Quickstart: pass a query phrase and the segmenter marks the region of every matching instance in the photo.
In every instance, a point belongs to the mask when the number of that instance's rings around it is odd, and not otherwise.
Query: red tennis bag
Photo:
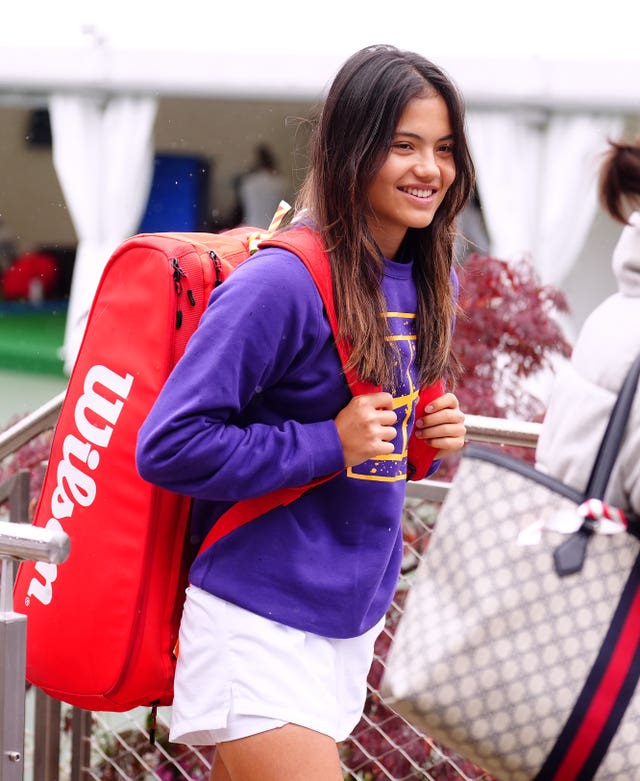
[[[177,635],[191,553],[187,541],[191,499],[152,486],[138,475],[135,465],[136,434],[198,323],[214,287],[250,254],[249,243],[257,238],[249,227],[218,234],[142,234],[125,241],[108,261],[97,291],[54,435],[44,483],[33,522],[37,526],[64,530],[71,539],[70,556],[61,566],[38,561],[20,564],[14,590],[14,609],[27,615],[27,679],[53,697],[87,710],[122,711],[142,705],[171,704]],[[295,251],[307,265],[321,293],[332,327],[337,334],[328,257],[313,232],[296,228],[266,242]],[[279,504],[291,502],[311,485],[237,503],[215,525],[206,545]],[[421,466],[414,478],[423,476],[433,457],[433,450],[414,437],[409,457]],[[348,373],[353,394],[375,390]],[[442,392],[438,383],[419,400],[422,406]],[[348,345],[336,343],[344,365],[349,354]]]

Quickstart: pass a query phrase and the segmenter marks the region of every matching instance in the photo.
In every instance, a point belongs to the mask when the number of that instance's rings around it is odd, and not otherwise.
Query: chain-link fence
[[[345,781],[411,781],[422,779],[437,781],[490,781],[491,776],[464,759],[447,751],[390,709],[381,697],[378,689],[391,639],[414,571],[428,545],[431,532],[437,516],[438,506],[432,499],[414,495],[407,498],[404,515],[405,553],[401,576],[396,597],[387,617],[386,627],[376,643],[374,661],[369,677],[369,690],[364,714],[358,726],[340,749]],[[89,719],[90,727],[83,739],[88,745],[80,778],[101,781],[178,781],[182,779],[197,781],[208,778],[214,748],[196,749],[168,742],[169,708],[160,708],[152,725],[153,715],[149,709],[139,708],[126,714],[93,713]],[[71,730],[72,708],[63,715],[63,732]],[[67,750],[61,750],[61,766],[69,767]],[[150,740],[150,730],[155,734],[154,746]]]
[[[152,712],[143,707],[124,714],[88,713],[44,698],[56,708],[28,707],[34,691],[27,692],[24,781],[86,781],[90,779],[128,781],[198,781],[209,777],[214,748],[196,749],[168,742],[169,707],[158,709],[156,724],[151,725]],[[380,696],[379,687],[386,657],[412,576],[427,547],[441,501],[446,492],[446,484],[427,481],[421,484],[410,484],[403,518],[405,545],[405,554],[396,597],[388,614],[385,629],[378,639],[369,680],[368,696],[363,717],[351,736],[340,748],[345,781],[411,781],[421,779],[437,781],[492,781],[489,774],[437,744],[390,709]],[[487,442],[512,444],[527,448],[535,446],[538,430],[533,424],[467,416],[467,428],[474,439]],[[0,438],[0,460],[49,426],[62,400],[56,399],[15,430]],[[26,495],[11,503],[25,510],[29,499]],[[40,721],[28,713],[40,710]],[[150,742],[150,730],[155,732],[155,743]]]

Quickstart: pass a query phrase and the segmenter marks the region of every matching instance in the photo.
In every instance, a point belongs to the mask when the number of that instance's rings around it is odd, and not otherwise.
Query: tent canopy
[[[343,60],[360,46],[383,42],[419,51],[445,67],[463,90],[470,105],[498,107],[512,104],[563,110],[581,109],[637,113],[640,102],[640,47],[637,40],[640,18],[640,4],[617,0],[596,6],[575,0],[543,0],[527,6],[502,0],[461,0],[451,7],[429,0],[397,8],[379,0],[357,0],[351,3],[328,0],[317,8],[290,3],[268,4],[255,0],[242,4],[241,14],[234,3],[205,4],[197,0],[182,0],[178,13],[174,5],[163,8],[146,1],[126,5],[67,0],[54,4],[38,1],[13,8],[0,27],[0,94],[75,91],[150,93],[157,95],[223,96],[314,99],[320,96]]]
[[[153,125],[158,97],[171,96],[319,100],[342,62],[359,47],[382,42],[421,52],[445,68],[461,88],[469,109],[470,140],[479,173],[478,186],[490,229],[492,250],[505,259],[531,252],[544,281],[560,283],[576,260],[596,210],[593,176],[594,156],[607,136],[620,132],[625,116],[640,114],[640,50],[637,40],[640,4],[623,0],[608,0],[605,6],[586,5],[582,0],[541,0],[528,6],[503,0],[459,0],[454,5],[428,0],[393,6],[386,0],[327,0],[320,6],[259,2],[203,4],[200,0],[182,0],[178,11],[143,0],[125,5],[68,0],[52,5],[38,0],[12,9],[0,28],[0,99],[47,101],[52,119],[54,162],[79,239],[65,337],[65,363],[70,370],[86,323],[87,312],[106,258],[119,241],[135,229],[146,199],[152,171]]]

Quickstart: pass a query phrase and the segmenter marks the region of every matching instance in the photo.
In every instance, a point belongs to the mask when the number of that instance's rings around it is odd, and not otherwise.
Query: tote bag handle
[[[615,403],[598,451],[585,493],[588,498],[594,498],[603,499],[616,460],[623,440],[629,415],[633,404],[640,375],[640,356],[638,356],[631,366],[626,376]]]
[[[603,499],[622,443],[631,409],[633,404],[640,375],[640,356],[638,356],[629,369],[615,403],[601,441],[584,496],[588,499]],[[556,572],[562,577],[579,572],[583,566],[589,541],[593,532],[586,519],[582,527],[556,548],[553,555]],[[638,537],[638,519],[626,512],[627,528]]]

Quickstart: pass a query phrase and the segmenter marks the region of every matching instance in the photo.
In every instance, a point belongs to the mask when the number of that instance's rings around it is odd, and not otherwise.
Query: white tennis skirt
[[[365,702],[367,676],[372,662],[374,643],[384,625],[384,619],[362,636],[346,639],[333,639],[301,631],[266,619],[216,597],[196,587],[189,586],[180,628],[179,652],[175,680],[170,733],[170,741],[190,745],[208,745],[249,736],[290,723],[300,725],[329,736],[338,742],[347,738],[359,721]]]

